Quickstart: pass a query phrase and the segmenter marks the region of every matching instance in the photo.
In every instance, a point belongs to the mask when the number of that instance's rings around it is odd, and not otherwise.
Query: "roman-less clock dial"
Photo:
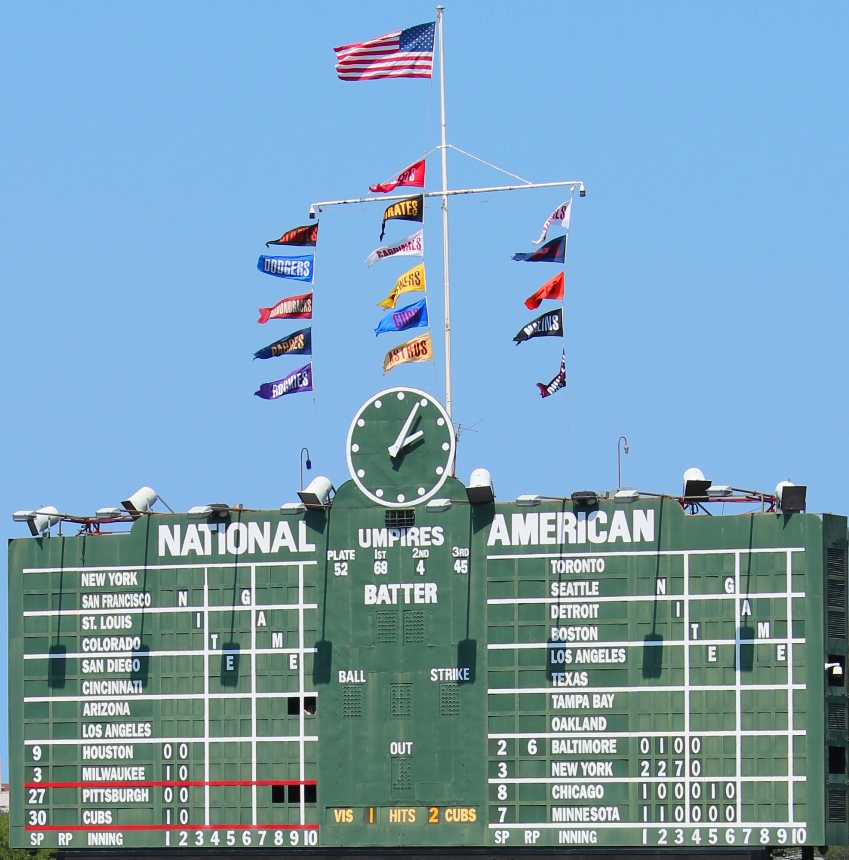
[[[371,500],[386,507],[408,507],[432,498],[442,486],[452,470],[455,452],[455,439],[452,424],[442,405],[430,395],[420,390],[398,387],[383,391],[370,398],[355,415],[348,433],[346,451],[351,476],[361,491]]]

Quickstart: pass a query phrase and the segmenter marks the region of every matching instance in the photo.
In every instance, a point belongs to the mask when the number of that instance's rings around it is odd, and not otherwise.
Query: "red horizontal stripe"
[[[380,72],[357,74],[340,74],[338,75],[341,80],[357,81],[362,80],[386,78],[420,78],[427,79],[432,77],[432,72]]]
[[[387,67],[400,66],[432,66],[432,56],[419,56],[399,57],[395,57],[387,58],[358,63],[354,62],[337,64],[336,69],[363,68]]]
[[[25,826],[25,831],[82,831],[117,830],[126,831],[145,830],[149,831],[158,830],[244,830],[248,829],[285,830],[318,829],[318,824],[213,824],[207,825],[190,823],[185,825],[75,825],[63,825]]]
[[[49,782],[28,782],[24,784],[24,788],[65,788],[88,787],[144,787],[213,786],[289,785],[316,785],[316,780],[290,780],[222,781],[140,781],[136,782],[128,781]]]
[[[372,45],[379,44],[386,40],[393,40],[398,41],[402,30],[398,30],[379,36],[367,41],[359,43],[352,43],[334,48],[335,53],[336,52],[344,51]]]

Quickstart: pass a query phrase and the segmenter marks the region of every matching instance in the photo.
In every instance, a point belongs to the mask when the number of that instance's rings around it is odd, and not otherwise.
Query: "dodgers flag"
[[[259,390],[255,391],[255,396],[269,400],[277,399],[285,395],[313,390],[312,379],[312,367],[311,362],[281,379],[273,382],[261,384]]]
[[[261,255],[258,261],[257,268],[261,272],[282,278],[313,282],[314,254],[300,256],[271,256]]]
[[[408,306],[392,311],[384,316],[375,330],[376,335],[387,332],[402,331],[419,327],[424,327],[428,325],[428,315],[426,297]]]

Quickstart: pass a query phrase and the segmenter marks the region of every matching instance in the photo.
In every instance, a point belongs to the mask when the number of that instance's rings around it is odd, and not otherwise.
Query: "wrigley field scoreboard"
[[[345,444],[351,476],[324,507],[256,511],[215,509],[206,516],[142,514],[126,533],[12,539],[9,548],[9,621],[11,846],[84,850],[309,849],[395,846],[504,849],[627,846],[687,850],[847,844],[847,520],[794,512],[691,517],[676,500],[642,498],[627,505],[604,499],[586,507],[567,501],[470,502],[465,486],[450,475],[455,454],[452,425],[440,404],[422,391],[397,387],[375,395],[356,413]]]

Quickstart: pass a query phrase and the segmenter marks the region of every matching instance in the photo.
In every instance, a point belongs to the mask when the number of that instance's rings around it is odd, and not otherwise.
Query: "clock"
[[[409,507],[427,501],[437,493],[453,470],[455,451],[455,437],[452,423],[442,404],[424,391],[403,387],[385,390],[371,397],[357,412],[350,426],[346,444],[346,454],[351,477],[361,491],[373,502],[389,508]]]

